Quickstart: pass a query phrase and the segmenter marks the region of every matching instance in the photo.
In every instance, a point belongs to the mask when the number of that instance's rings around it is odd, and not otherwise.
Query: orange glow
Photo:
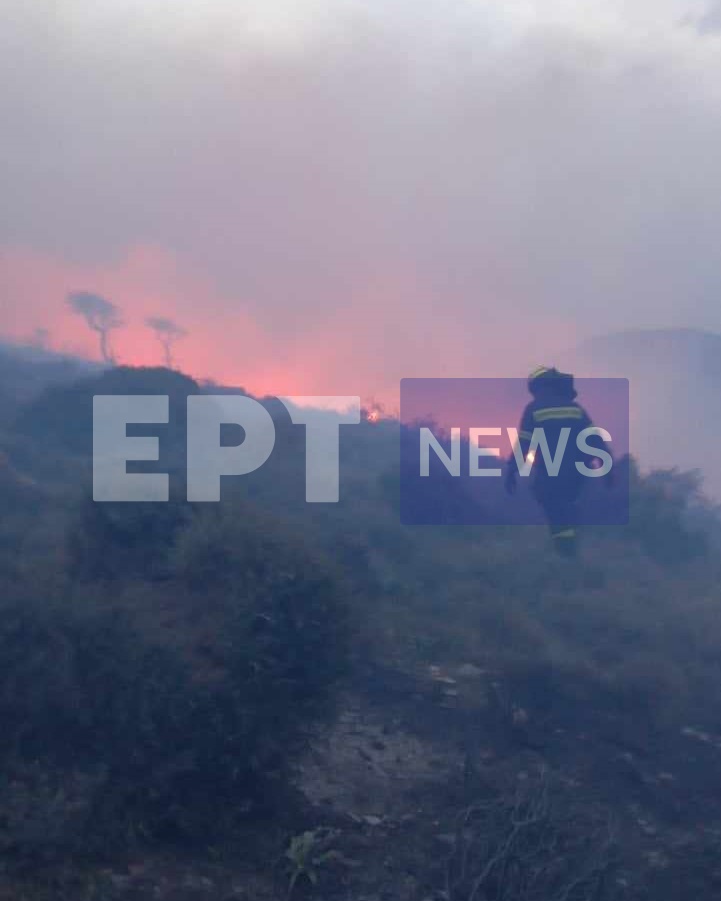
[[[258,325],[242,300],[222,295],[209,279],[181,264],[172,255],[156,247],[137,247],[120,260],[107,264],[79,264],[21,249],[0,250],[0,321],[3,337],[20,343],[29,341],[37,328],[47,329],[50,349],[89,359],[98,359],[97,337],[66,307],[65,298],[70,291],[88,290],[108,298],[120,308],[126,325],[112,334],[112,345],[119,363],[152,366],[163,364],[162,348],[145,322],[147,316],[165,316],[174,320],[189,333],[173,347],[176,366],[196,379],[210,379],[219,384],[243,387],[257,394],[337,394],[342,392],[319,390],[312,360],[289,359],[289,353]]]
[[[518,362],[509,361],[502,324],[497,335],[484,334],[483,347],[469,337],[462,321],[453,316],[437,317],[435,298],[407,260],[399,260],[367,272],[349,273],[345,294],[302,309],[279,297],[261,299],[222,289],[211,276],[159,246],[139,245],[116,257],[100,262],[70,260],[22,247],[0,247],[0,337],[27,343],[39,328],[47,332],[50,349],[90,359],[98,359],[97,337],[68,309],[64,299],[69,292],[84,290],[105,296],[120,308],[126,325],[112,334],[112,345],[118,362],[133,365],[163,365],[163,349],[144,321],[150,316],[170,318],[188,332],[173,348],[175,366],[197,379],[244,388],[255,395],[373,396],[379,402],[369,404],[371,422],[382,420],[385,410],[396,410],[401,377],[476,376],[512,375],[527,368],[524,346],[514,339]],[[560,333],[558,321],[527,322],[529,334],[537,344],[541,331]],[[280,327],[285,311],[294,317],[294,329]]]

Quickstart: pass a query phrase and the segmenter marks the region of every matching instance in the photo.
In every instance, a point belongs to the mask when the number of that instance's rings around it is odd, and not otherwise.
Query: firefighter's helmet
[[[527,382],[529,392],[535,397],[541,391],[545,388],[550,389],[564,396],[568,401],[576,398],[576,391],[574,385],[574,377],[569,373],[563,373],[554,367],[538,366],[529,374]]]
[[[529,374],[527,382],[528,389],[533,395],[535,392],[541,379],[547,378],[558,372],[554,367],[538,366]]]

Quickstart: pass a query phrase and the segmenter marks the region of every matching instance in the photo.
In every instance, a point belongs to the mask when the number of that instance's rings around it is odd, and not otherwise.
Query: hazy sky
[[[697,0],[148,0],[0,0],[0,110],[3,182],[0,221],[0,332],[20,339],[48,327],[54,346],[95,355],[95,341],[63,305],[67,291],[86,290],[104,295],[122,307],[129,326],[115,340],[122,361],[156,362],[161,353],[141,324],[147,315],[171,316],[190,332],[177,349],[177,360],[189,371],[272,393],[392,395],[400,376],[518,375],[579,338],[627,327],[687,325],[721,331],[721,3]]]

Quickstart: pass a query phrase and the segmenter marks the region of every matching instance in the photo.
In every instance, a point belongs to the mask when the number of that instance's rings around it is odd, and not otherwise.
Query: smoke
[[[711,4],[661,0],[532,3],[528,0],[429,2],[421,10],[404,2],[229,3],[149,4],[68,2],[13,5],[3,38],[0,69],[24,87],[0,99],[7,178],[0,241],[12,259],[21,251],[59,272],[60,280],[41,295],[26,288],[2,299],[8,323],[31,294],[38,326],[61,296],[79,283],[114,297],[141,322],[159,308],[189,327],[182,362],[246,383],[249,376],[283,393],[372,393],[385,399],[401,375],[516,375],[578,337],[644,325],[721,328],[721,270],[715,244],[721,225],[719,180],[721,39],[704,26]],[[162,308],[153,304],[153,271],[140,281],[130,262],[153,247],[167,261]],[[117,337],[123,360],[144,359],[146,346],[128,330]],[[102,281],[134,284],[135,298]],[[65,283],[69,272],[79,273],[83,282]]]

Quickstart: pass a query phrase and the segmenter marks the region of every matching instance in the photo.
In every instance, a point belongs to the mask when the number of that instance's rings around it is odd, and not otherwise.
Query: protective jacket
[[[582,431],[593,426],[590,416],[577,401],[572,376],[557,371],[543,369],[540,374],[529,378],[529,385],[533,398],[523,411],[518,432],[520,448],[526,460],[536,430],[540,430],[530,477],[533,494],[544,512],[557,551],[565,556],[573,556],[576,552],[576,531],[573,524],[577,521],[576,504],[587,479],[577,468],[576,463],[590,464],[590,457],[577,448],[577,439]],[[513,485],[518,464],[513,454],[509,459],[508,484]],[[587,439],[587,445],[601,448],[604,444],[600,438],[593,436]],[[545,437],[549,460],[541,450]],[[563,444],[563,429],[568,430]]]

